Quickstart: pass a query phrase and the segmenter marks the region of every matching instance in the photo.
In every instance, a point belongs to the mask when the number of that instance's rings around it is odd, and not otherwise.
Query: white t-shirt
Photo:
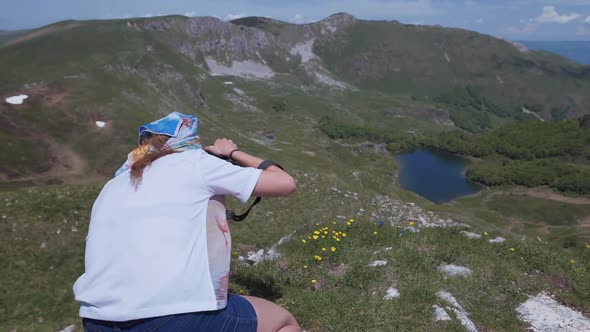
[[[136,191],[131,184],[129,171],[117,176],[105,185],[93,206],[86,244],[85,263],[85,273],[79,277],[73,287],[76,300],[80,302],[80,316],[99,320],[122,321],[188,312],[217,310],[226,307],[231,241],[226,219],[223,197],[215,195],[233,195],[243,202],[248,201],[262,170],[235,166],[200,150],[192,150],[165,156],[157,160],[144,170],[142,182]]]

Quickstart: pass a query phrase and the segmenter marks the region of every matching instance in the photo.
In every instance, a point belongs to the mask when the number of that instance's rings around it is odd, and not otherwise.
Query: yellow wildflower
[[[309,267],[306,265],[304,265],[303,268],[306,269]]]
[[[336,223],[337,222],[333,221],[333,224],[336,225]]]
[[[348,235],[346,233],[342,233],[341,235],[342,237],[346,237]]]
[[[323,246],[321,250],[323,251],[326,251],[326,248],[324,247]]]
[[[511,251],[514,252],[515,250],[516,249],[512,247],[508,249]]]
[[[586,248],[589,249],[590,249],[590,244],[586,245]]]
[[[415,222],[414,221],[410,221],[409,225],[411,226],[415,225]]]
[[[239,290],[239,294],[244,294],[244,291],[243,290]]]
[[[318,226],[321,224],[317,223],[314,225]]]
[[[349,226],[351,226],[352,223],[350,222],[345,223]]]
[[[340,238],[338,238],[334,239],[338,242],[340,242]]]
[[[333,252],[335,252],[336,251],[336,247],[333,246],[329,249]]]
[[[486,232],[484,232],[484,236],[488,236],[488,233]]]
[[[575,264],[577,262],[573,259],[571,259],[570,262],[571,264]]]
[[[354,222],[355,220],[351,218],[349,221],[350,222]]]
[[[326,235],[330,232],[327,231],[322,232],[325,234],[323,235]]]
[[[327,237],[324,235],[322,235],[321,238],[324,239]]]
[[[378,235],[378,232],[376,231],[373,232],[374,235]]]
[[[315,234],[313,237],[314,240],[317,240],[318,238],[317,234],[316,236]]]
[[[302,239],[302,243],[306,243],[306,240],[304,239]]]
[[[316,231],[318,230],[314,231],[314,233],[312,234],[319,235],[320,233],[320,231]]]
[[[322,257],[318,255],[314,255],[314,259],[320,261],[322,260]]]
[[[313,279],[312,281],[311,279],[311,283],[315,284],[316,282],[317,284],[317,280]]]

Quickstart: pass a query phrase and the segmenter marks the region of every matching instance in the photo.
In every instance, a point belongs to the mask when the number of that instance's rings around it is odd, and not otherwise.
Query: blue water
[[[466,160],[448,153],[423,149],[419,149],[409,153],[400,154],[395,157],[400,164],[399,179],[401,186],[406,189],[412,191],[429,200],[436,203],[442,203],[450,201],[459,197],[476,193],[481,187],[467,180],[464,175],[467,164]]]

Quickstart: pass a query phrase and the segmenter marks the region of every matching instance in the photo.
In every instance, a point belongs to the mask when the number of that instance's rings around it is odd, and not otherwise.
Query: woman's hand
[[[238,149],[237,145],[231,140],[225,138],[221,139],[217,139],[213,145],[207,146],[203,148],[207,152],[222,158],[228,158],[230,153],[234,150]]]

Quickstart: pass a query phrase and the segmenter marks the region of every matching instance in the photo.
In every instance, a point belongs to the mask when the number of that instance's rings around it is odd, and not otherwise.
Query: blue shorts
[[[112,332],[117,331],[140,332],[166,332],[170,331],[175,332],[203,331],[212,332],[256,332],[257,328],[257,318],[256,313],[251,303],[244,298],[238,295],[228,294],[227,308],[221,310],[178,314],[121,322],[115,322],[98,320],[86,318],[83,319],[84,332]]]

